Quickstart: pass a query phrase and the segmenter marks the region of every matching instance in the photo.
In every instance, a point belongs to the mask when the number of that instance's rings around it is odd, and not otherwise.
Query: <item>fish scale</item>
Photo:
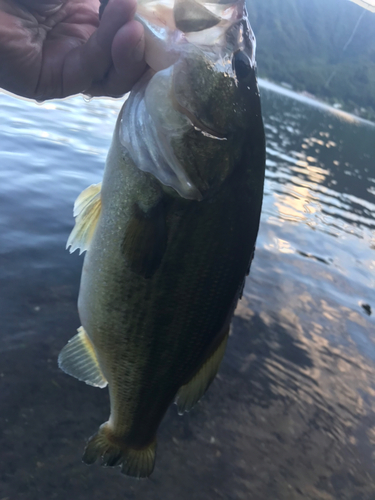
[[[213,338],[222,325],[217,326],[217,311],[229,281],[235,281],[235,286],[225,304],[223,322],[238,289],[238,280],[232,280],[231,255],[235,255],[234,250],[220,257],[220,261],[214,261],[212,255],[212,247],[207,240],[194,249],[188,248],[189,260],[194,269],[187,267],[184,272],[177,275],[182,285],[182,292],[176,281],[175,267],[181,270],[181,253],[173,248],[165,253],[165,258],[171,271],[167,274],[161,266],[159,277],[148,284],[148,290],[155,289],[163,302],[166,296],[161,291],[174,289],[175,294],[174,301],[170,302],[168,309],[175,310],[172,324],[165,328],[159,316],[150,315],[150,320],[144,319],[144,312],[162,310],[164,315],[165,306],[156,299],[157,305],[152,304],[145,298],[137,300],[139,311],[136,317],[136,322],[129,324],[129,332],[125,337],[136,336],[139,331],[146,331],[153,340],[157,349],[163,349],[158,340],[157,332],[163,332],[163,344],[174,344],[167,339],[176,338],[175,332],[179,332],[177,348],[186,346],[186,336],[194,349],[188,349],[190,356],[185,356],[185,362],[181,364],[181,353],[167,351],[170,357],[177,359],[179,371],[174,371],[174,367],[170,368],[176,374],[171,389],[174,393],[178,388],[200,364],[201,359],[197,359],[196,352],[205,352]],[[164,369],[164,362],[157,353],[151,351],[149,358],[154,362],[149,364],[149,368],[143,375],[143,382],[139,382],[143,390],[143,394],[141,398],[149,402],[157,384],[150,384],[149,377],[152,372],[157,380],[158,362]],[[141,415],[133,416],[135,424],[134,434],[142,434],[137,428],[143,429],[147,427]],[[244,276],[248,263],[248,249],[244,249],[244,259],[238,275]],[[166,410],[163,406],[160,417],[156,418],[151,412],[146,418],[158,422]],[[189,232],[188,228],[181,228],[182,243]],[[206,283],[212,283],[216,281],[221,283],[221,287],[207,287]],[[202,216],[194,215],[190,224],[196,225],[196,219],[202,219]],[[178,256],[173,266],[170,260],[170,254]],[[191,237],[190,242],[201,241],[197,238]],[[143,356],[147,358],[146,349],[142,348]],[[219,225],[218,232],[223,232],[223,225]],[[124,277],[124,282],[129,281],[130,277]],[[208,290],[208,299],[203,300],[203,296],[207,295]],[[153,293],[148,294],[152,302]],[[170,401],[166,401],[163,405],[168,406]],[[211,260],[211,266],[206,264]],[[185,279],[186,274],[190,279]],[[239,256],[237,251],[237,260]]]

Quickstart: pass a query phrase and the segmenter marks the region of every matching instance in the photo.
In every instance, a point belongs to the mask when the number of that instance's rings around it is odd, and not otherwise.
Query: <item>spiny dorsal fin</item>
[[[180,415],[191,410],[196,403],[200,400],[214,379],[216,375],[225,352],[227,342],[229,333],[229,327],[223,339],[217,348],[204,362],[199,370],[187,384],[180,387],[175,400],[178,407],[178,412]]]
[[[173,8],[176,27],[185,33],[196,32],[210,28],[216,25],[220,22],[220,18],[215,15],[195,0],[175,0],[174,9]]]
[[[102,388],[106,387],[107,382],[101,370],[94,348],[90,339],[82,326],[78,330],[78,334],[73,337],[60,352],[58,359],[58,365],[64,372],[90,385]]]
[[[75,201],[73,214],[76,218],[75,225],[68,239],[66,248],[70,248],[70,253],[73,253],[76,249],[80,249],[80,255],[89,248],[101,211],[101,183],[95,185],[91,185],[82,192]]]

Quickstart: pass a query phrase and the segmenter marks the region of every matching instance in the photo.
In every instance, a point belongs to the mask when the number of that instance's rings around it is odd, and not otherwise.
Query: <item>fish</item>
[[[260,98],[256,75],[255,42],[243,0],[220,0],[206,4],[195,0],[139,0],[136,17],[145,26],[147,72],[133,88],[118,116],[101,183],[89,187],[80,194],[74,205],[75,225],[66,244],[71,251],[85,252],[78,302],[81,325],[77,333],[61,351],[57,362],[63,371],[92,386],[109,389],[110,417],[89,440],[83,454],[83,462],[91,465],[100,458],[103,466],[121,466],[121,473],[138,478],[148,477],[154,470],[158,428],[169,406],[175,401],[180,414],[191,410],[206,392],[216,375],[225,352],[231,321],[253,258],[261,213],[265,167],[265,140]]]

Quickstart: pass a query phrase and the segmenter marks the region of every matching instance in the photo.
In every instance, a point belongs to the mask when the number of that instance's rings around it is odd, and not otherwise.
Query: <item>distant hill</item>
[[[247,0],[250,22],[257,38],[257,57],[259,76],[290,84],[297,90],[304,90],[331,102],[338,102],[351,111],[356,110],[360,115],[375,120],[375,14],[367,11],[347,0]]]

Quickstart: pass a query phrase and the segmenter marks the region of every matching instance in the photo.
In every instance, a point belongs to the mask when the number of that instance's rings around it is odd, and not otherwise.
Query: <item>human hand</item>
[[[99,0],[0,0],[0,87],[20,96],[41,100],[66,97],[80,92],[92,96],[120,96],[129,91],[145,70],[146,66],[143,56],[144,50],[143,26],[133,19],[137,0],[110,0],[104,11],[99,25]]]

